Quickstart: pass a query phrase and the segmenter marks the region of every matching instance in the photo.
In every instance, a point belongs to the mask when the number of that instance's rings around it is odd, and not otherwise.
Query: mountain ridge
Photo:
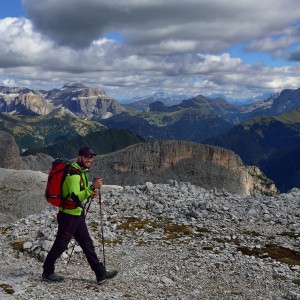
[[[296,151],[300,146],[300,107],[278,116],[260,116],[238,125],[234,127],[227,132],[218,136],[207,139],[203,143],[219,146],[233,151],[239,155],[245,164],[255,165],[259,166],[266,175],[268,177],[275,181],[280,191],[285,192],[295,186],[300,186],[297,182],[299,178],[298,171],[290,165],[300,166],[300,158]]]

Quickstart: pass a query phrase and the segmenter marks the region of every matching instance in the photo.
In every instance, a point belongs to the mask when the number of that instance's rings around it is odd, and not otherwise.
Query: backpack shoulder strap
[[[81,174],[80,170],[79,170],[74,167],[70,166],[68,170],[68,173],[70,176],[75,175],[81,175]]]
[[[82,180],[82,175],[81,171],[76,168],[72,166],[70,166],[68,170],[68,173],[70,176],[75,175],[79,175],[80,177],[80,188],[83,189],[82,183],[83,179]]]

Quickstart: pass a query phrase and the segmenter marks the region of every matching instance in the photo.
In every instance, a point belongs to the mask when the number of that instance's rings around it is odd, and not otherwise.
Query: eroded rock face
[[[40,171],[48,174],[49,171],[52,163],[54,159],[50,156],[43,153],[37,153],[37,155],[30,155],[22,157],[22,163],[23,161],[22,168],[23,169],[24,169],[36,171]]]
[[[19,148],[13,136],[6,132],[2,131],[0,131],[0,168],[16,169],[20,169],[22,166],[22,161],[19,154]]]
[[[31,92],[27,94],[21,95],[14,100],[10,105],[9,110],[16,110],[20,112],[20,113],[25,112],[23,113],[27,114],[31,112],[38,115],[45,115],[50,113],[54,108],[53,104],[49,103],[44,99],[43,98],[41,94]]]
[[[38,154],[34,156],[32,155],[21,157],[19,153],[20,152],[19,147],[15,141],[14,137],[10,134],[4,131],[0,131],[0,168],[19,170],[20,169],[26,169],[36,171],[41,171],[48,174],[53,158],[50,156],[42,153],[38,153]]]
[[[48,205],[44,195],[48,176],[41,172],[37,172],[29,170],[22,170],[0,169],[0,188],[1,192],[0,207],[0,213],[4,213],[18,218],[37,213],[44,209]]]
[[[264,193],[272,194],[277,191],[276,186],[268,181],[269,186],[265,185],[261,178],[266,178],[261,172],[260,177],[250,168],[244,166],[239,156],[228,150],[218,147],[199,144],[191,142],[175,141],[154,141],[135,145],[111,154],[97,157],[91,171],[91,176],[96,176],[101,174],[107,184],[130,185],[139,184],[143,184],[148,181],[156,183],[164,183],[171,179],[183,182],[187,182],[210,189],[210,188],[225,189],[230,192],[242,195],[248,195],[256,191],[260,191]]]

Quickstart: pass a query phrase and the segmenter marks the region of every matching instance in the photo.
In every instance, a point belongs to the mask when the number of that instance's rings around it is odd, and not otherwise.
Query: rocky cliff
[[[14,137],[8,133],[0,130],[0,168],[4,168],[19,169],[22,167],[22,161],[19,154],[19,148],[15,141]]]
[[[231,151],[218,147],[190,142],[178,141],[173,141],[155,141],[135,144],[118,151],[96,157],[95,162],[91,170],[91,178],[99,175],[103,176],[107,184],[128,185],[132,185],[143,184],[149,181],[156,183],[164,183],[171,179],[183,182],[188,182],[209,189],[225,189],[230,192],[242,195],[249,195],[258,191],[263,193],[272,195],[277,193],[277,189],[273,182],[267,178],[257,167],[250,167],[244,166],[239,156]],[[48,173],[50,165],[53,160],[51,156],[44,154],[32,155],[20,158],[19,149],[15,142],[13,137],[7,133],[0,131],[0,147],[2,147],[0,158],[0,167],[15,169],[28,169]]]
[[[0,189],[1,193],[0,206],[0,223],[9,221],[15,218],[20,218],[37,213],[44,209],[48,205],[44,196],[47,179],[47,175],[41,172],[37,172],[29,170],[0,169]]]
[[[76,115],[77,117],[90,119],[95,117],[99,119],[109,117],[124,110],[124,109],[118,102],[111,98],[107,96],[105,92],[101,89],[97,88],[91,88],[78,83],[73,84],[68,84],[64,85],[61,89],[56,89],[48,92],[45,96],[45,98],[50,100],[56,105],[60,105],[68,109]]]
[[[129,185],[142,184],[148,181],[156,183],[164,183],[171,179],[183,182],[188,182],[206,188],[210,188],[225,189],[230,192],[242,195],[249,195],[257,191],[269,194],[273,194],[277,192],[275,185],[262,174],[258,168],[248,167],[244,166],[240,158],[231,151],[222,148],[189,142],[177,141],[151,141],[153,142],[141,143],[107,155],[96,157],[95,162],[92,168],[91,176],[96,176],[101,174],[107,184]]]
[[[72,84],[67,84],[59,89],[54,89],[47,92],[43,91],[36,91],[25,88],[9,87],[0,87],[0,112],[5,112],[24,115],[46,115],[50,113],[57,107],[63,107],[71,111],[75,115],[80,118],[88,119],[97,118],[106,118],[125,110],[125,108],[116,101],[108,96],[104,91],[98,88],[91,88],[77,83]]]
[[[0,130],[0,168],[11,169],[17,170],[20,169],[25,169],[37,171],[41,171],[46,173],[49,171],[50,165],[53,160],[51,156],[41,153],[36,154],[38,155],[31,155],[23,157],[20,156],[20,150],[13,136],[6,132]]]
[[[0,112],[8,112],[16,114],[27,115],[45,115],[51,112],[55,107],[53,104],[44,99],[43,94],[37,91],[27,89],[15,88],[0,88]]]

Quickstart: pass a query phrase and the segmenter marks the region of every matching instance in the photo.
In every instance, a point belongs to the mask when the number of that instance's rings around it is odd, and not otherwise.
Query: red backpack
[[[73,201],[67,199],[63,197],[62,192],[62,186],[65,178],[70,170],[74,175],[74,173],[80,175],[80,172],[79,170],[71,166],[71,162],[58,158],[53,161],[51,167],[49,174],[46,188],[45,195],[47,202],[56,207],[62,207],[68,209],[73,209],[81,205],[80,203]],[[82,180],[81,175],[80,177],[80,184]]]

